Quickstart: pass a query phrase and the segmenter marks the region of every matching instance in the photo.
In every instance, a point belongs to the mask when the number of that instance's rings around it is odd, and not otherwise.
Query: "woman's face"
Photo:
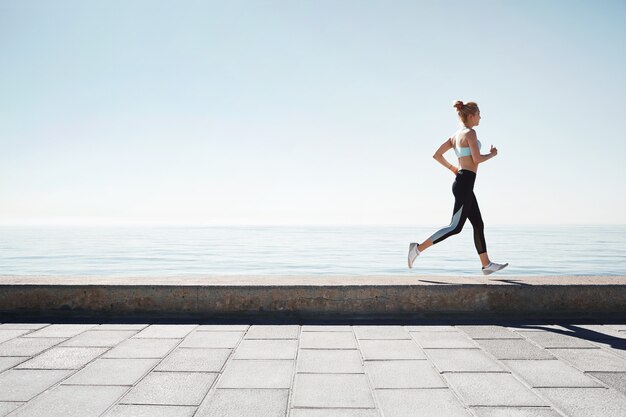
[[[470,114],[468,117],[468,122],[473,126],[478,126],[481,118],[480,111],[478,111],[478,112],[474,114]]]

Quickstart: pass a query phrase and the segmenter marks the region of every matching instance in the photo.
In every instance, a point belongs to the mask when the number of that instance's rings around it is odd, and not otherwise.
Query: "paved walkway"
[[[626,415],[626,325],[526,324],[491,325],[266,325],[28,324],[8,323],[0,325],[0,416],[83,417],[95,416],[240,417],[245,416],[288,417],[444,417],[448,416],[511,417],[541,416],[606,417]]]

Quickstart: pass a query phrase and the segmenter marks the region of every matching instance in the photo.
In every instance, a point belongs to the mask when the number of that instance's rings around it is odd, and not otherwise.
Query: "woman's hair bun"
[[[462,101],[458,100],[452,105],[458,110],[456,111],[461,111],[464,105],[464,103]]]

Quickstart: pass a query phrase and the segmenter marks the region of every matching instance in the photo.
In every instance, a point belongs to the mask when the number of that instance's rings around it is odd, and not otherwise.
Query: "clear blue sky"
[[[626,223],[626,135],[626,3],[622,1],[474,1],[470,2],[370,1],[27,1],[0,0],[0,224],[53,223],[353,224],[394,224],[443,226],[452,216],[451,174],[432,159],[433,151],[458,128],[453,100],[478,101],[483,119],[477,131],[486,153],[491,143],[499,148],[498,157],[481,165],[475,189],[486,224]]]

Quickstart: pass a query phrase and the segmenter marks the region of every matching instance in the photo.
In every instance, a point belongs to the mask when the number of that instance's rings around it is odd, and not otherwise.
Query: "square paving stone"
[[[412,340],[361,340],[360,343],[362,355],[365,360],[407,359],[427,359],[421,348]]]
[[[547,360],[556,358],[548,351],[539,347],[524,339],[497,339],[485,340],[477,340],[477,342],[481,348],[488,352],[498,359],[545,359]]]
[[[311,350],[305,349],[299,351],[297,362],[297,372],[304,373],[364,373],[364,369],[361,361],[361,357],[358,350]]]
[[[49,325],[49,323],[4,323],[0,325],[0,330],[12,330],[17,329],[36,330],[40,329]]]
[[[552,402],[569,417],[624,417],[626,408],[626,397],[615,390],[602,388],[542,388],[537,390],[545,397]]]
[[[348,325],[302,325],[302,332],[352,332],[352,326]]]
[[[465,402],[468,406],[545,406],[544,402],[510,374],[500,373],[451,373],[443,375],[445,378]]]
[[[601,349],[551,349],[552,352],[559,357],[564,359],[582,371],[626,371],[626,360],[618,356],[612,354]]]
[[[21,402],[0,402],[0,417],[4,417],[14,410],[25,403]]]
[[[610,387],[625,394],[626,394],[626,373],[620,372],[593,372],[588,373],[601,381]]]
[[[335,332],[329,331],[325,332],[319,331],[313,332],[302,332],[300,339],[300,348],[327,349],[358,349],[356,340],[352,332]]]
[[[73,337],[94,327],[94,324],[53,324],[28,334],[24,337],[41,337],[52,338],[63,337],[68,338]]]
[[[10,370],[0,374],[0,401],[28,401],[37,395],[70,375],[73,371],[65,370]]]
[[[25,405],[14,412],[11,417],[76,417],[99,416],[119,398],[127,389],[127,387],[113,386],[77,386],[61,385],[43,394]]]
[[[124,396],[120,403],[131,404],[176,405],[199,405],[211,386],[217,375],[213,373],[169,372],[151,372]]]
[[[603,340],[598,340],[591,342],[597,346],[603,348],[608,352],[615,354],[625,359],[626,359],[626,340],[618,339],[605,339]],[[10,341],[5,343],[10,343]]]
[[[64,384],[79,385],[133,385],[154,367],[159,359],[134,359],[99,359],[93,362],[65,381]]]
[[[248,330],[244,337],[246,339],[297,339],[299,332],[299,325],[252,325]]]
[[[319,408],[315,409],[307,408],[292,408],[289,417],[381,417],[377,410],[371,409],[357,409]]]
[[[403,417],[407,416],[416,417],[431,417],[435,416],[458,417],[471,417],[469,413],[449,389],[386,389],[384,390],[376,390],[375,393],[379,401],[380,407],[385,417]]]
[[[424,331],[425,332],[433,332],[437,331],[444,332],[455,332],[457,331],[455,327],[451,325],[408,325],[403,327],[405,327],[407,331],[411,332],[415,331],[420,332]]]
[[[522,339],[522,336],[502,326],[482,325],[464,325],[455,327],[468,334],[473,339]]]
[[[355,333],[358,339],[411,339],[410,335],[406,329],[402,326],[354,326]]]
[[[190,348],[178,348],[171,353],[157,366],[155,370],[160,371],[178,371],[201,372],[219,372],[223,367],[232,351],[231,349]]]
[[[477,417],[561,417],[561,414],[548,407],[522,407],[518,408],[512,407],[476,407],[472,409]]]
[[[441,372],[491,372],[506,371],[498,362],[479,349],[425,349],[425,352],[429,358]]]
[[[124,341],[103,355],[104,358],[164,358],[180,341],[180,339],[138,339],[132,338]]]
[[[241,339],[243,332],[221,331],[220,332],[214,331],[204,331],[202,332],[194,332],[184,339],[180,346],[190,348],[194,347],[211,348],[234,348]]]
[[[217,385],[217,388],[283,388],[290,389],[293,371],[294,361],[288,360],[233,360],[228,365],[224,371]]]
[[[367,381],[367,377],[363,374],[296,374],[293,392],[292,407],[329,407],[352,408],[375,408],[375,404]]]
[[[90,362],[97,357],[106,352],[106,348],[69,347],[54,347],[31,359],[18,365],[16,369],[78,369]]]
[[[544,331],[538,332],[532,331],[534,332],[521,332],[524,336],[543,348],[597,348],[592,343],[586,340],[575,337],[571,335],[551,332],[549,331]]]
[[[0,344],[0,356],[34,356],[68,339],[65,338],[25,338],[19,337]]]
[[[31,357],[0,357],[0,372],[10,369],[19,364],[30,358]]]
[[[285,389],[218,389],[212,391],[202,403],[194,417],[242,417],[246,416],[263,417],[285,417],[286,413],[289,394],[289,390]]]
[[[109,331],[118,330],[130,330],[139,331],[149,326],[149,324],[111,324],[101,324],[98,326],[90,329],[94,331],[105,330]]]
[[[0,343],[13,339],[31,332],[31,330],[25,329],[8,329],[6,330],[0,330]]]
[[[509,360],[504,362],[515,374],[519,376],[532,387],[599,387],[600,385],[580,371],[559,360]]]
[[[98,330],[96,331],[88,330],[62,343],[61,346],[73,346],[96,347],[112,347],[129,338],[138,332],[134,331],[116,331]]]
[[[475,348],[477,347],[476,343],[467,336],[457,331],[453,332],[434,332],[430,331],[428,332],[410,332],[411,336],[424,348]]]
[[[297,340],[243,340],[236,349],[233,358],[236,359],[296,359]]]
[[[186,336],[198,326],[196,325],[182,325],[179,324],[175,325],[151,325],[138,333],[133,337],[138,338],[183,338]]]
[[[115,405],[109,412],[104,415],[104,417],[193,417],[196,407],[192,406],[169,406],[147,405]]]
[[[196,331],[236,331],[243,332],[248,331],[249,325],[245,324],[246,325],[226,324],[213,324],[211,325],[201,325],[196,328]]]
[[[365,366],[372,382],[373,388],[446,388],[447,386],[441,376],[429,361],[419,360],[391,360],[387,361],[366,361]]]

